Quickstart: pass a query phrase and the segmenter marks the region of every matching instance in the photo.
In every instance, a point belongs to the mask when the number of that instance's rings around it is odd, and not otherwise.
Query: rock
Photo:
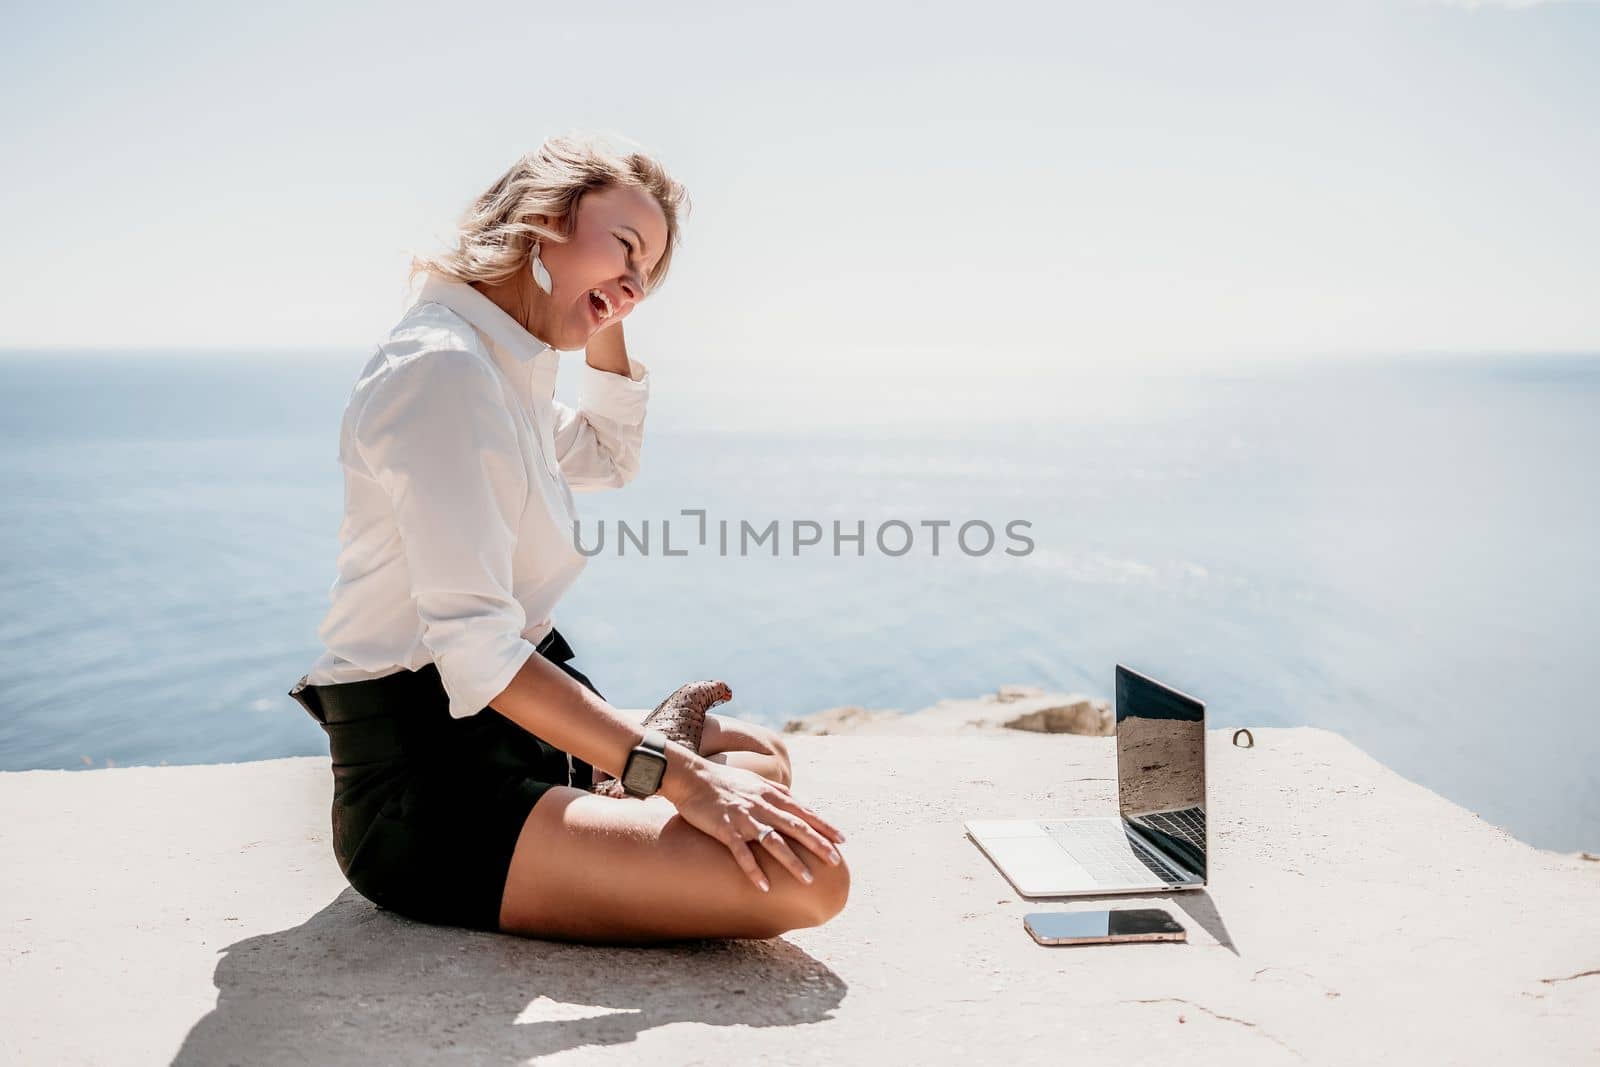
[[[909,714],[894,710],[869,709],[858,706],[841,706],[790,720],[783,726],[784,733],[820,735],[944,735],[968,733],[994,733],[1008,730],[1110,737],[1116,730],[1109,702],[1074,694],[1052,694],[1034,686],[1006,685],[995,693],[971,699],[948,699]]]
[[[902,712],[887,710],[872,710],[857,706],[840,706],[787,721],[782,728],[784,733],[815,735],[849,734],[866,732],[865,728],[887,719],[901,716]]]
[[[1068,702],[1035,709],[1008,719],[1002,723],[1006,728],[1049,733],[1066,733],[1095,736],[1110,736],[1115,734],[1115,720],[1108,701],[1080,698]]]

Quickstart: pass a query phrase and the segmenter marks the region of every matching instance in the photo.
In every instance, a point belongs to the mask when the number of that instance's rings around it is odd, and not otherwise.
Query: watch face
[[[658,790],[666,765],[666,759],[657,753],[649,752],[642,752],[635,750],[630,755],[625,768],[622,782],[625,789],[632,792],[642,794],[652,794]]]

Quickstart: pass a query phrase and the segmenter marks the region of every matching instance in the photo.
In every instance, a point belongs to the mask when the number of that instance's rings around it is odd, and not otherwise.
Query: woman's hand
[[[762,847],[802,882],[811,882],[810,870],[790,845],[793,839],[827,863],[843,862],[832,842],[843,842],[843,834],[791,796],[787,787],[747,769],[702,760],[693,774],[685,776],[670,798],[686,821],[727,846],[738,864],[757,887],[767,892],[769,887],[752,849]],[[766,825],[776,828],[758,845],[755,839]]]

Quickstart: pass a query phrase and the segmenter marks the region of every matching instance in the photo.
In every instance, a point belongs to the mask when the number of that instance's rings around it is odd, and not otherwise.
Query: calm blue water
[[[646,707],[690,677],[724,676],[739,698],[728,712],[768,723],[840,703],[908,709],[1018,681],[1108,696],[1113,663],[1122,660],[1207,699],[1213,725],[1315,725],[1338,731],[1387,764],[1538,845],[1600,849],[1600,721],[1586,676],[1600,640],[1594,548],[1600,541],[1600,358],[1532,357],[1518,361],[1330,362],[1248,374],[1200,373],[1114,381],[1003,382],[988,390],[930,383],[813,382],[820,419],[717,403],[659,366],[643,476],[625,491],[579,497],[591,541],[601,519],[653,520],[656,554],[596,557],[556,617],[585,670],[614,704]],[[340,521],[339,413],[364,351],[308,357],[128,353],[0,354],[0,551],[0,769],[230,761],[327,752],[324,735],[284,692],[315,658]],[[673,545],[690,543],[692,507],[729,521],[887,521],[1027,519],[1036,550],[1021,557],[929,549],[925,530],[905,557],[788,555],[720,557],[712,547],[669,559],[659,554],[660,520],[674,517]]]

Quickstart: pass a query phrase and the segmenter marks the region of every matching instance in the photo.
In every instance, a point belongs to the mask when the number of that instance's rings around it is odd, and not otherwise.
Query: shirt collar
[[[533,335],[489,298],[469,284],[429,271],[416,297],[416,303],[436,302],[456,312],[485,337],[496,361],[514,382],[525,383],[534,396],[547,398],[553,395],[559,361],[559,352]]]

